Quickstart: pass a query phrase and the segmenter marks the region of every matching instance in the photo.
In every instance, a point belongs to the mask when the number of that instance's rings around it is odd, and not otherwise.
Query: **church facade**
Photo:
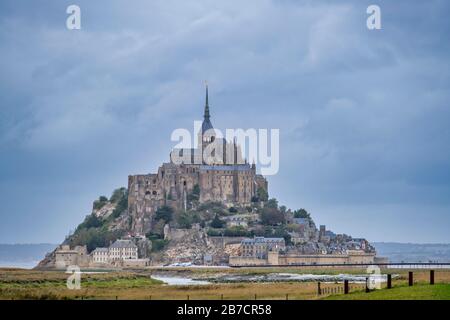
[[[185,210],[189,206],[194,192],[200,203],[211,201],[221,202],[229,207],[236,206],[249,206],[261,187],[266,193],[268,189],[267,181],[262,175],[256,174],[256,164],[250,165],[242,156],[240,148],[235,141],[231,142],[217,136],[211,122],[208,97],[208,87],[206,87],[206,97],[202,127],[197,135],[197,147],[188,149],[173,149],[170,155],[170,162],[164,163],[158,168],[158,172],[152,174],[132,175],[128,177],[128,209],[132,219],[132,230],[137,234],[145,234],[153,226],[154,214],[159,207],[166,205],[170,206],[176,210]]]

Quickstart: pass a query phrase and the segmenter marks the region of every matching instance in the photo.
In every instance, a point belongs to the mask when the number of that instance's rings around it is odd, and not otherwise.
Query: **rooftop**
[[[137,248],[137,246],[130,240],[126,240],[118,239],[120,240],[116,240],[110,247],[111,248]]]

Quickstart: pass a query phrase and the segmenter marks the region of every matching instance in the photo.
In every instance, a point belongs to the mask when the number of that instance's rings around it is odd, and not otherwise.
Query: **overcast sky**
[[[213,126],[221,128],[280,128],[280,169],[277,175],[268,177],[270,195],[292,209],[307,208],[317,224],[326,224],[329,229],[374,241],[429,242],[450,242],[450,41],[450,3],[445,0],[413,1],[402,0],[390,1],[274,1],[265,0],[135,1],[33,1],[1,0],[0,9],[0,243],[58,242],[90,212],[93,200],[100,195],[110,195],[114,188],[127,185],[127,175],[154,172],[161,163],[168,160],[171,146],[170,135],[175,128],[192,128],[194,120],[201,120],[204,101],[204,79],[210,84],[210,103]],[[366,7],[374,2],[382,8],[382,30],[368,31]],[[70,31],[66,28],[66,7],[74,3],[81,7],[82,29]]]

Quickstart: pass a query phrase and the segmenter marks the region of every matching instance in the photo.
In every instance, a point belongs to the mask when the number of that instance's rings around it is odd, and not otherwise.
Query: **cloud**
[[[421,214],[414,206],[433,212],[447,225],[450,221],[443,213],[449,208],[447,195],[450,187],[449,114],[449,43],[443,40],[450,29],[446,14],[449,4],[438,0],[412,6],[408,1],[381,1],[383,30],[367,31],[365,19],[368,1],[213,1],[140,1],[126,7],[122,1],[78,1],[82,11],[82,30],[69,32],[65,27],[67,1],[43,1],[26,4],[3,0],[0,6],[0,151],[0,192],[2,201],[11,213],[2,225],[0,241],[57,241],[89,211],[93,199],[125,183],[128,174],[154,171],[161,162],[168,160],[171,130],[182,127],[191,129],[193,120],[201,119],[204,80],[209,80],[212,121],[216,127],[279,128],[281,135],[281,165],[279,175],[269,178],[271,194],[290,206],[312,208],[316,218],[340,229],[345,227],[332,213],[355,219],[389,207],[389,214],[397,214],[399,219]],[[36,209],[43,210],[49,205],[39,229],[28,228],[17,238],[11,231],[27,218]],[[61,230],[45,240],[46,222],[52,226],[56,218]],[[348,233],[364,234],[370,228],[350,223]],[[390,239],[413,241],[413,237],[403,231],[395,236],[393,228]],[[449,241],[447,233],[428,234],[430,240]],[[30,201],[16,205],[25,196],[21,190],[30,190]]]

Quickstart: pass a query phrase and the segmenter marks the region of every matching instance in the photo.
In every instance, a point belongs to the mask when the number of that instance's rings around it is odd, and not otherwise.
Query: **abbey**
[[[217,137],[210,119],[210,113],[208,97],[208,87],[206,87],[206,96],[203,122],[197,137],[197,148],[183,149],[173,149],[170,155],[170,161],[159,166],[158,173],[137,175],[129,175],[128,180],[128,209],[132,219],[132,231],[136,234],[144,234],[150,230],[154,221],[154,214],[158,208],[164,205],[170,206],[176,210],[184,210],[191,205],[191,201],[195,199],[200,203],[211,201],[219,201],[230,207],[238,207],[249,206],[261,189],[267,194],[268,185],[266,180],[262,175],[256,174],[256,168],[255,164],[250,165],[242,156],[240,148],[235,141],[231,142]]]

